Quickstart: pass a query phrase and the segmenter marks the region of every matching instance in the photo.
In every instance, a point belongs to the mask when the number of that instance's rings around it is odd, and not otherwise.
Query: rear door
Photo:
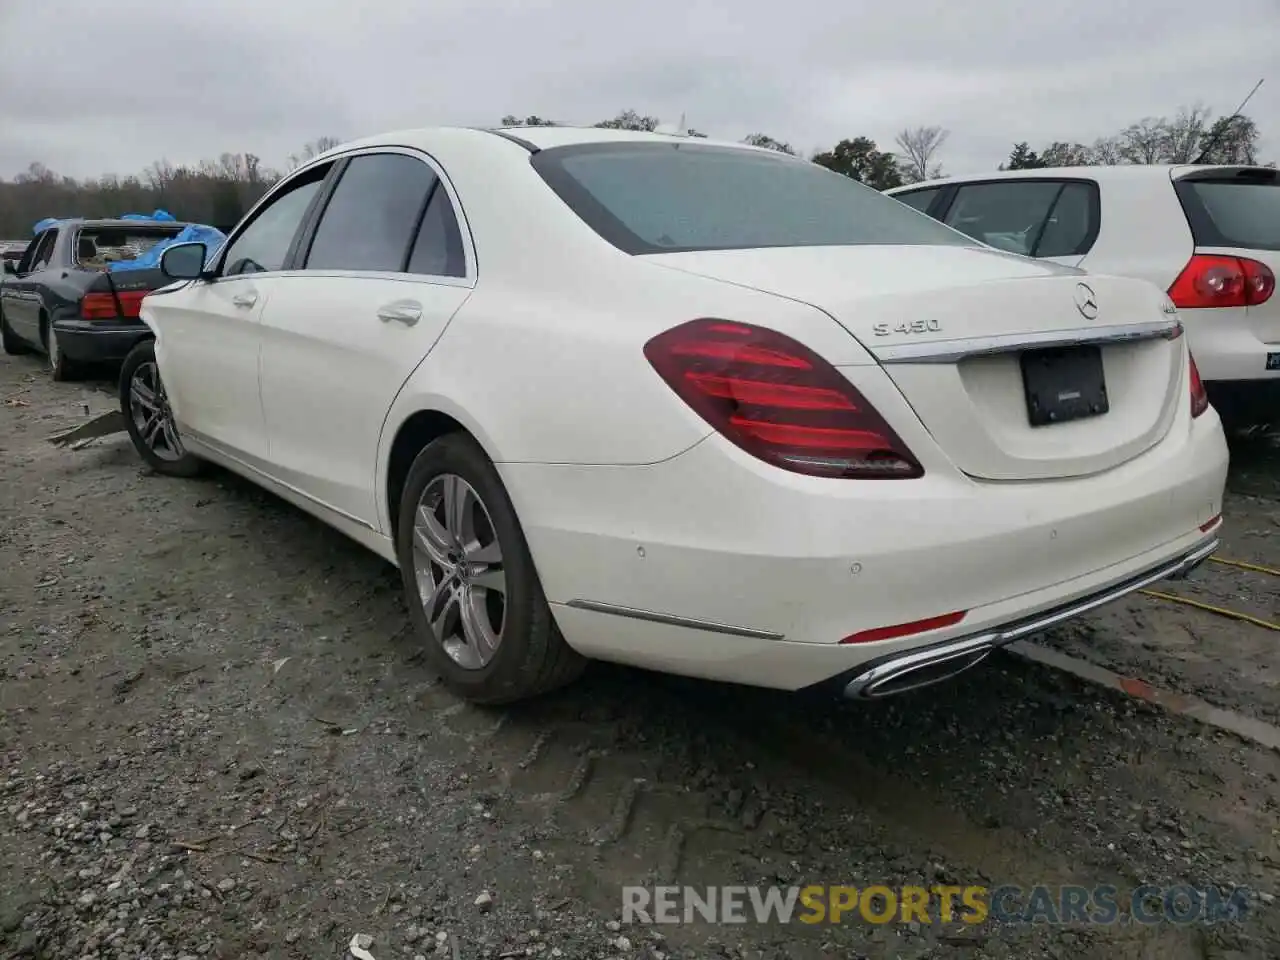
[[[951,197],[944,199],[945,208],[928,211],[948,225],[998,249],[1074,267],[1079,265],[1097,238],[1100,222],[1100,205],[1097,184],[1084,179],[1040,178],[1004,178],[958,185]]]
[[[1280,297],[1274,293],[1275,278],[1280,272],[1280,172],[1270,168],[1207,167],[1175,172],[1175,190],[1190,223],[1196,257],[1217,257],[1222,265],[1239,264],[1245,282],[1261,286],[1248,297],[1248,305],[1219,307],[1211,310],[1187,310],[1189,323],[1208,331],[1207,323],[1214,329],[1214,349],[1205,351],[1209,368],[1202,371],[1206,379],[1261,379],[1280,376]],[[1253,264],[1262,264],[1266,270],[1258,270]]]
[[[386,416],[401,387],[432,347],[475,284],[474,256],[462,230],[451,188],[441,170],[423,154],[399,149],[364,152],[342,162],[334,189],[297,253],[297,269],[283,275],[271,295],[262,323],[261,388],[269,440],[271,468],[276,478],[348,518],[377,529],[375,486],[378,443]]]

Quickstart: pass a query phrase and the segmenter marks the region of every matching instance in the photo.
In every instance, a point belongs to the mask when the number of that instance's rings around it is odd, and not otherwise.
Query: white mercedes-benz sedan
[[[1163,578],[1182,576],[1216,549],[1228,456],[1219,419],[1207,401],[1173,303],[1151,282],[1085,274],[988,248],[891,198],[804,160],[737,144],[616,130],[557,128],[409,130],[344,145],[291,172],[256,205],[219,250],[175,244],[162,257],[171,285],[145,298],[141,316],[156,336],[133,351],[121,374],[121,400],[137,450],[160,473],[188,476],[210,461],[250,478],[399,566],[413,622],[435,669],[462,696],[491,704],[529,697],[571,680],[592,657],[663,671],[791,690],[824,685],[854,699],[886,696],[954,675],[999,647]]]

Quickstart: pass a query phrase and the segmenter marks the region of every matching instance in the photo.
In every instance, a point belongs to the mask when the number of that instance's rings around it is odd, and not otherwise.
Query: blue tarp
[[[160,241],[136,259],[109,263],[106,268],[110,272],[158,268],[163,251],[171,246],[181,243],[198,242],[206,244],[208,258],[216,253],[226,238],[222,232],[213,227],[205,225],[191,224],[186,227],[177,236]]]

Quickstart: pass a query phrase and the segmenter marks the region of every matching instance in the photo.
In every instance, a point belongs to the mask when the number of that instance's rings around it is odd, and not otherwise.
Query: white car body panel
[[[1056,179],[1079,180],[1096,183],[1102,212],[1098,234],[1086,255],[1073,258],[1045,258],[1061,263],[1070,263],[1088,272],[1143,279],[1167,291],[1195,253],[1219,253],[1262,261],[1280,277],[1280,251],[1196,246],[1188,219],[1173,188],[1175,182],[1191,174],[1203,173],[1206,168],[1187,165],[1120,165],[1001,171],[979,176],[946,178],[928,182],[932,186],[1025,179]],[[1186,309],[1179,311],[1193,355],[1205,382],[1280,380],[1280,369],[1265,370],[1266,353],[1280,351],[1280,294],[1275,294],[1260,307]],[[920,188],[918,184],[885,191],[893,197]]]
[[[1228,455],[1216,413],[1190,416],[1186,337],[1103,344],[1104,364],[1113,389],[1111,414],[1039,431],[1028,428],[1014,360],[1008,355],[951,362],[901,360],[922,345],[940,355],[950,341],[1111,334],[1131,326],[1175,327],[1160,290],[1134,280],[1090,276],[1100,313],[1086,322],[1073,301],[1079,273],[970,246],[822,247],[630,256],[606,242],[575,215],[530,166],[527,149],[487,131],[403,131],[340,148],[311,163],[379,147],[421,156],[446,174],[467,248],[467,279],[294,270],[178,287],[144,301],[143,318],[157,334],[157,358],[188,448],[258,482],[395,563],[389,462],[401,429],[423,413],[452,419],[473,436],[493,461],[520,519],[545,593],[567,642],[584,655],[682,673],[795,690],[889,654],[956,637],[1062,605],[1185,555],[1214,537]],[[926,470],[919,480],[851,480],[799,475],[759,461],[717,433],[655,374],[642,349],[657,333],[705,316],[773,329],[798,341],[834,366],[889,423]],[[851,633],[966,610],[956,626],[873,643],[840,644]],[[519,132],[538,145],[665,138],[617,131],[551,128]],[[408,299],[423,307],[416,324],[380,320],[379,309]],[[253,311],[226,309],[230,287],[259,291]],[[937,319],[938,329],[897,334],[892,327],[921,316]]]

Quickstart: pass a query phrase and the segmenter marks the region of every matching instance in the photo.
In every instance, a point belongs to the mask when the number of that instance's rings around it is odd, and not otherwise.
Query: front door
[[[6,275],[0,288],[3,293],[2,306],[6,322],[13,332],[26,341],[36,344],[41,343],[40,314],[42,303],[39,287],[41,276],[50,266],[59,230],[53,227],[35,238],[17,265],[17,275]]]
[[[326,170],[312,168],[278,187],[225,244],[211,279],[195,281],[170,292],[155,294],[145,300],[147,315],[157,332],[156,355],[180,432],[261,470],[268,448],[259,387],[259,361],[261,318],[274,286],[286,274],[282,272],[310,205],[317,200]]]

